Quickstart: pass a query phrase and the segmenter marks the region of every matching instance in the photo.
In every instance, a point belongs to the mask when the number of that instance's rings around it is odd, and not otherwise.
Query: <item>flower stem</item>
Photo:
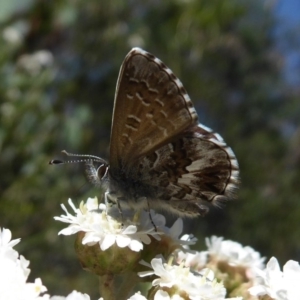
[[[140,280],[138,279],[140,279],[135,272],[129,272],[120,277],[122,278],[122,282],[119,287],[117,293],[117,297],[115,297],[119,300],[123,299],[125,300],[129,297],[132,290]]]
[[[106,300],[113,300],[118,299],[115,297],[114,290],[114,275],[110,274],[106,274],[106,275],[99,276],[99,283],[100,295]]]

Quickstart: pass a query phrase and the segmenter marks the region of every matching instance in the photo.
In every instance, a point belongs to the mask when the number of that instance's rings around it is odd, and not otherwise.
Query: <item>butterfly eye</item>
[[[97,175],[99,179],[99,180],[103,180],[104,178],[105,177],[106,177],[108,169],[108,166],[103,164],[99,166],[97,170]]]

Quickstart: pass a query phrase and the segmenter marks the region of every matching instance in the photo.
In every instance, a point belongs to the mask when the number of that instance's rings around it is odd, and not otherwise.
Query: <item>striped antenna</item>
[[[92,161],[101,163],[107,165],[108,163],[103,159],[99,157],[93,155],[83,154],[76,154],[70,153],[65,150],[64,150],[61,152],[70,157],[74,157],[83,158],[85,159],[75,160],[56,160],[56,159],[49,161],[49,164],[52,165],[74,163],[83,163],[90,162]]]

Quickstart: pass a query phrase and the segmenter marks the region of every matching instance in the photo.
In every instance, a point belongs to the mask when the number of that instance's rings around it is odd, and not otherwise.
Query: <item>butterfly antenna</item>
[[[93,161],[105,164],[107,165],[107,162],[103,159],[99,157],[93,155],[83,154],[76,154],[70,153],[65,150],[64,150],[61,152],[70,157],[74,157],[83,158],[85,159],[73,160],[56,160],[56,159],[49,161],[49,164],[52,165],[74,163],[84,163]]]

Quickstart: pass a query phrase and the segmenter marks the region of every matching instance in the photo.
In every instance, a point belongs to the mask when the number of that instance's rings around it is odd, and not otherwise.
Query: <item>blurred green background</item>
[[[120,66],[127,52],[134,46],[140,46],[163,60],[182,81],[194,103],[202,123],[219,132],[233,149],[239,161],[241,172],[241,184],[237,200],[229,203],[224,210],[213,209],[207,218],[194,220],[192,225],[199,240],[199,251],[203,245],[203,238],[212,234],[225,237],[253,247],[266,257],[276,256],[282,264],[289,259],[300,260],[300,105],[299,88],[286,80],[284,75],[285,59],[277,40],[286,47],[297,49],[298,45],[293,31],[278,34],[276,29],[281,21],[274,14],[274,2],[257,0],[180,0],[110,1],[90,0],[22,1],[2,0],[0,16],[0,201],[0,226],[11,229],[14,237],[24,239],[17,248],[31,263],[31,279],[41,277],[51,294],[67,295],[73,288],[97,298],[97,278],[81,269],[74,253],[72,237],[57,236],[58,231],[65,225],[54,221],[53,217],[62,213],[60,206],[70,197],[77,203],[88,196],[101,195],[100,191],[88,184],[82,165],[49,166],[48,161],[54,158],[62,158],[60,151],[64,149],[74,153],[86,153],[108,158],[110,130],[115,87]]]

